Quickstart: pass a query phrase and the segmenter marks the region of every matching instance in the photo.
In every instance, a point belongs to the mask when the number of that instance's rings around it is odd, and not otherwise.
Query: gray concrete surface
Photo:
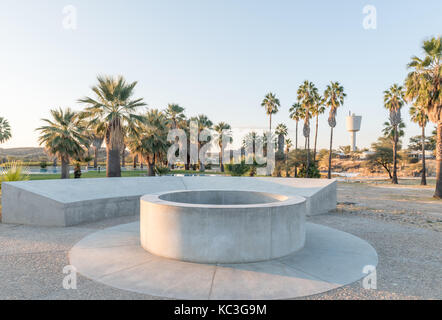
[[[252,263],[222,264],[211,264],[193,263],[163,258],[149,253],[142,249],[138,240],[139,234],[139,222],[121,225],[96,232],[84,238],[73,247],[69,254],[71,265],[75,266],[78,272],[91,279],[116,288],[146,294],[171,298],[190,299],[282,299],[310,295],[331,290],[358,280],[364,277],[363,268],[368,265],[376,266],[378,261],[376,251],[366,242],[350,234],[320,225],[307,224],[306,242],[304,248],[298,252],[279,259]]]
[[[193,177],[164,176],[160,177],[141,177],[97,179],[53,180],[9,182],[2,183],[2,223],[63,227],[115,217],[139,214],[139,200],[142,195],[158,192],[177,190],[212,189],[230,189],[276,193],[284,195],[297,195],[305,197],[307,201],[307,214],[311,215],[324,213],[336,209],[336,181],[323,179],[302,179],[240,177],[219,177],[203,176]]]
[[[203,263],[238,263],[253,262],[274,259],[291,254],[304,247],[305,237],[305,225],[306,203],[305,198],[297,196],[285,196],[263,192],[228,190],[184,190],[159,193],[142,196],[140,202],[140,238],[142,247],[154,255],[177,260]]]

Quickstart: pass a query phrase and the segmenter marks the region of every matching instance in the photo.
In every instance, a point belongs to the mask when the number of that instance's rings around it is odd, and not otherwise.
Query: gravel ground
[[[369,242],[378,251],[379,263],[377,270],[377,290],[363,290],[360,281],[325,293],[304,298],[309,299],[442,299],[442,278],[440,274],[442,270],[442,203],[431,200],[431,190],[424,188],[394,188],[352,183],[338,183],[338,211],[309,218],[311,222],[326,225],[355,235]],[[48,228],[21,226],[0,224],[0,299],[159,299],[149,296],[125,291],[109,287],[79,276],[77,290],[66,290],[62,288],[63,268],[68,262],[67,253],[73,245],[85,236],[97,230],[124,223],[135,221],[136,217],[123,217],[66,228]]]

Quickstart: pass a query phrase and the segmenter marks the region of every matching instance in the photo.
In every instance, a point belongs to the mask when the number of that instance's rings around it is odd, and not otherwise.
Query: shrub
[[[231,176],[242,176],[247,172],[250,170],[249,165],[245,164],[245,162],[243,161],[239,164],[227,164],[226,166],[227,172],[231,174]]]
[[[170,169],[166,166],[155,166],[154,170],[156,174],[160,176],[168,174],[170,171]]]
[[[308,172],[308,177],[311,178],[320,178],[321,176],[316,164],[310,164]],[[306,176],[306,167],[303,165],[300,169],[298,173],[298,177],[303,178],[307,177]]]
[[[40,164],[40,168],[44,169],[48,166],[47,165],[46,161],[41,161]]]
[[[22,181],[29,180],[29,170],[26,166],[25,168],[22,163],[18,161],[11,161],[13,162],[8,162],[2,165],[1,164],[0,181],[0,190],[1,188],[1,183],[3,182],[14,181]]]
[[[251,177],[256,176],[257,172],[256,166],[254,165],[252,165],[249,172],[249,176]]]

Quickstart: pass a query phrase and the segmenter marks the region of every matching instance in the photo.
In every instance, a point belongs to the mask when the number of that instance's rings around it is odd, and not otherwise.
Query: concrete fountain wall
[[[184,190],[142,196],[140,204],[140,238],[142,247],[149,252],[158,256],[185,261],[204,263],[240,263],[262,261],[283,257],[293,253],[304,246],[305,238],[305,225],[306,199],[298,196],[287,196],[269,193],[249,191],[219,190]]]

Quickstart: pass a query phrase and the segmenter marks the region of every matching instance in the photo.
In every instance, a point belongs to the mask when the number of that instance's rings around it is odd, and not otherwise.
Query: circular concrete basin
[[[151,253],[162,257],[187,261],[203,263],[238,263],[262,261],[278,258],[291,254],[304,246],[305,238],[305,223],[306,203],[304,198],[297,196],[286,196],[262,192],[223,190],[187,190],[146,195],[141,198],[140,207],[140,238],[142,247]]]

